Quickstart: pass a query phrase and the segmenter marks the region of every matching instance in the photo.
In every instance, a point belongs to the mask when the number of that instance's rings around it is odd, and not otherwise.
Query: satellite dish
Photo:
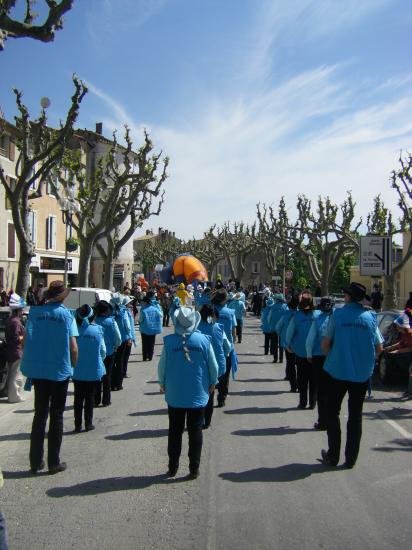
[[[50,105],[51,103],[49,98],[48,97],[44,97],[40,99],[40,104],[43,109],[47,109]]]

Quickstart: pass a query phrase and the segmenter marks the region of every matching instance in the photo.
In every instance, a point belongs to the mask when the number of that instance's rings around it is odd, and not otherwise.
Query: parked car
[[[412,353],[398,354],[391,354],[383,352],[379,357],[376,368],[378,376],[383,384],[400,383],[407,383],[409,370],[409,366],[412,360]],[[378,325],[384,339],[384,348],[393,344],[398,340],[399,335],[393,323],[398,316],[402,314],[402,310],[389,310],[377,313]]]
[[[95,303],[101,300],[105,300],[109,302],[113,294],[112,292],[106,289],[83,287],[71,287],[70,292],[64,301],[64,305],[71,310],[75,310],[84,304],[89,304],[92,308],[95,304]]]

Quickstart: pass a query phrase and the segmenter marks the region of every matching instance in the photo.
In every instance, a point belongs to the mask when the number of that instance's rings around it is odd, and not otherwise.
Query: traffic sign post
[[[360,238],[360,275],[365,276],[379,277],[386,275],[392,275],[392,241],[391,237],[385,236],[364,236]]]

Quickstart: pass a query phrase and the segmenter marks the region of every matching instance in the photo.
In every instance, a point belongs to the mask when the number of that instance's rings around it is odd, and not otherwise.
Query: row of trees
[[[331,286],[349,276],[349,270],[359,251],[359,240],[362,220],[356,216],[356,203],[349,191],[345,200],[340,204],[335,204],[330,197],[320,197],[314,202],[304,195],[298,195],[292,220],[283,196],[277,206],[258,203],[256,207],[256,221],[250,225],[241,222],[230,225],[228,221],[220,227],[214,225],[205,231],[202,238],[183,242],[170,239],[148,242],[140,254],[146,268],[152,268],[157,263],[161,263],[181,252],[191,253],[204,262],[210,273],[214,272],[218,262],[224,259],[229,267],[231,278],[241,280],[244,274],[246,257],[259,250],[263,255],[270,274],[277,274],[286,262],[286,269],[292,268],[295,274],[294,281],[297,285],[307,282],[314,284],[319,282],[324,295],[330,291]],[[366,224],[369,234],[394,236],[405,230],[412,232],[412,156],[407,154],[399,158],[400,168],[391,174],[391,185],[396,195],[401,215],[396,222],[379,195],[375,197]],[[405,264],[412,254],[411,240],[401,262],[394,267],[393,275],[385,277],[386,304],[391,307],[395,301],[395,275]]]

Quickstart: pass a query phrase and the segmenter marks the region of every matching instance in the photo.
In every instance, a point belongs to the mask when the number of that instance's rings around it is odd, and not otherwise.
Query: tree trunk
[[[80,252],[79,265],[78,282],[78,286],[83,287],[89,287],[90,264],[92,256],[93,246],[93,241],[87,240],[85,239],[81,241]]]
[[[383,309],[398,309],[398,301],[396,293],[395,273],[392,275],[388,275],[384,276],[384,294]]]
[[[108,240],[107,247],[107,251],[105,261],[105,270],[103,286],[107,289],[110,290],[113,286],[114,259],[114,255],[113,244],[110,240]]]
[[[18,267],[18,271],[15,292],[25,299],[30,282],[30,269],[31,259],[33,256],[33,254],[26,250],[20,245],[20,255]]]

